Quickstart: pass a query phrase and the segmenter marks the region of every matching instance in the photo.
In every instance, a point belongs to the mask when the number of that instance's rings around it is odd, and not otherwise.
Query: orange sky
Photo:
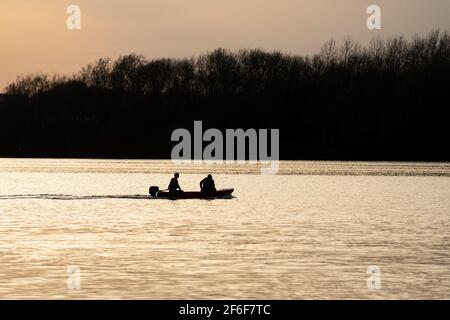
[[[435,28],[450,30],[450,0],[444,0],[151,0],[0,0],[0,90],[19,74],[35,72],[58,73],[70,73],[79,70],[81,66],[98,58],[108,56],[114,58],[122,54],[137,53],[152,57],[182,57],[196,55],[218,47],[234,49],[255,47],[301,54],[307,54],[317,51],[324,42],[332,37],[339,41],[347,35],[364,44],[372,37],[379,36],[424,34]],[[366,27],[366,7],[371,4],[378,4],[382,10],[382,31],[369,31]],[[80,5],[82,12],[82,31],[70,31],[66,29],[67,7],[71,4]]]

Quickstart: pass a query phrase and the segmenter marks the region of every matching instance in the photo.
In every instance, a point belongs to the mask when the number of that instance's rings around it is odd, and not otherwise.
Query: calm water
[[[235,187],[235,198],[224,200],[150,200],[145,197],[149,185],[166,186],[175,167],[170,161],[25,160],[0,159],[0,298],[126,298],[149,299],[172,298],[232,299],[383,298],[450,298],[450,164],[319,162],[282,162],[278,176],[260,175],[258,166],[238,165],[188,165],[176,168],[181,172],[180,184],[186,190],[198,190],[198,183],[205,173],[213,172],[218,187]],[[367,268],[372,265],[379,266],[381,271],[381,289],[367,289]],[[77,278],[81,281],[79,289],[68,289],[67,282],[77,285]]]

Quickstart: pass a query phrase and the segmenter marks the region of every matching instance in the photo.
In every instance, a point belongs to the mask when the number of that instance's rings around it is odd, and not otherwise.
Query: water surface
[[[450,164],[441,163],[282,162],[278,176],[261,175],[258,166],[224,164],[203,166],[199,164],[176,166],[169,161],[145,161],[0,159],[0,298],[42,298],[231,299],[388,298],[450,298],[450,209]],[[149,185],[166,186],[174,170],[181,172],[180,183],[185,190],[197,190],[199,181],[209,172],[213,173],[218,187],[235,187],[235,198],[222,200],[150,200],[146,195]],[[381,267],[381,289],[367,289],[367,267],[372,265]],[[68,268],[80,268],[81,289],[67,289]]]

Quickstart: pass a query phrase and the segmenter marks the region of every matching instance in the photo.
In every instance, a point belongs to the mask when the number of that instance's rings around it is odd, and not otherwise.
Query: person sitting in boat
[[[182,192],[183,190],[182,191],[178,183],[179,173],[175,173],[174,176],[174,178],[172,178],[168,187],[168,190],[171,192]]]
[[[208,175],[207,177],[200,182],[200,187],[202,192],[214,192],[216,191],[215,184],[214,179],[213,181],[212,175]]]

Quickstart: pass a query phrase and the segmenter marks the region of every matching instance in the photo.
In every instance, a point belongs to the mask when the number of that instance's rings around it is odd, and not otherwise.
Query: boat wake
[[[87,200],[110,199],[122,199],[143,200],[147,200],[151,198],[146,195],[77,195],[55,194],[24,194],[22,195],[0,195],[0,200],[30,199],[53,200]]]
[[[20,195],[0,195],[0,201],[5,200],[24,200],[28,199],[47,200],[63,200],[70,201],[93,200],[112,199],[135,200],[164,200],[165,198],[152,197],[148,195],[78,195],[56,194],[24,194]],[[237,197],[230,195],[228,196],[221,197],[217,199],[232,199]],[[211,198],[206,200],[212,200]]]

